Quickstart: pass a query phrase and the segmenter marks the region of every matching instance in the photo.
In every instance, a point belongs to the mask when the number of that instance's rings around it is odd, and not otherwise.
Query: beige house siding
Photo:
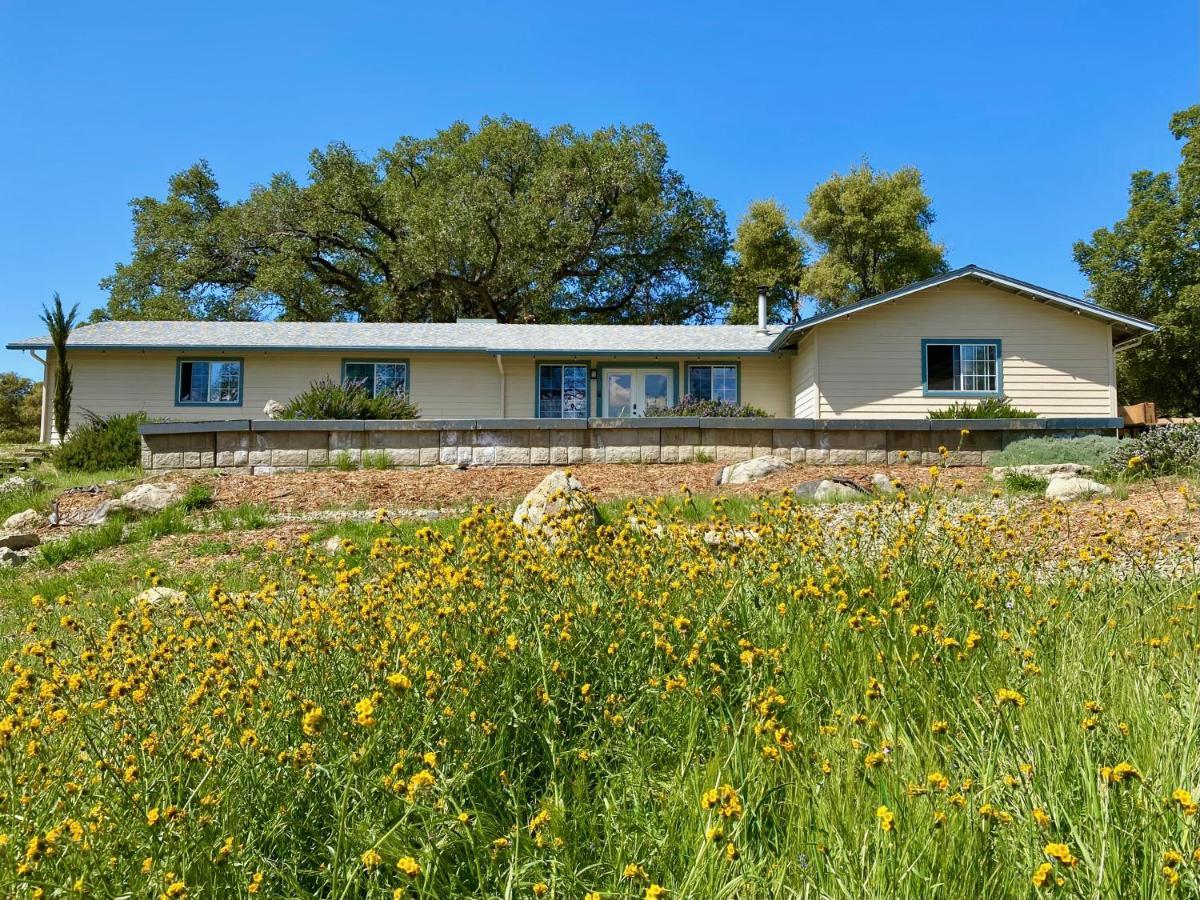
[[[814,331],[802,339],[792,360],[792,378],[793,416],[797,418],[816,418],[819,403],[816,376],[816,349],[818,336]]]
[[[1113,416],[1117,414],[1110,325],[995,288],[960,281],[899,299],[819,326],[819,357],[817,379],[820,390],[819,418],[920,418],[953,402],[953,398],[923,397],[921,366],[921,339],[958,338],[997,339],[1001,341],[1003,391],[1016,406],[1047,416]]]
[[[311,382],[324,378],[340,379],[343,360],[408,359],[411,396],[427,418],[534,417],[536,360],[530,356],[502,356],[504,406],[501,410],[501,371],[494,355],[478,353],[406,353],[240,352],[101,351],[80,349],[70,353],[75,383],[71,424],[80,425],[89,410],[106,415],[143,411],[154,420],[201,421],[260,417],[268,400],[284,402],[306,389]],[[243,359],[243,396],[241,405],[175,405],[176,365],[180,358],[205,359],[236,358]],[[776,358],[741,358],[742,399],[778,416],[790,415],[791,398],[787,362]],[[675,357],[659,360],[582,359],[591,368],[622,365],[673,368],[679,372],[678,392],[683,393],[687,362],[710,362]],[[43,422],[44,434],[50,434],[50,414],[48,409]],[[596,382],[591,382],[593,415],[599,414],[595,407]]]
[[[79,425],[88,409],[107,414],[145,411],[150,418],[195,421],[262,417],[262,409],[269,400],[285,402],[307,388],[311,382],[324,378],[339,379],[343,359],[369,360],[408,359],[410,366],[409,378],[411,395],[427,417],[452,418],[493,417],[499,415],[499,372],[494,357],[481,354],[444,353],[419,355],[409,354],[294,352],[203,353],[92,351],[77,350],[69,354],[74,374],[72,425]],[[243,358],[243,402],[238,406],[175,405],[176,362],[181,358]]]

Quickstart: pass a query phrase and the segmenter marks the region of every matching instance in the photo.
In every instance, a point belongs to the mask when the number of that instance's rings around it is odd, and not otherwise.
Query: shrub
[[[1037,476],[1009,472],[1003,478],[1005,488],[1014,493],[1022,493],[1043,494],[1048,485],[1048,480]]]
[[[70,432],[68,437],[55,451],[51,460],[59,470],[91,472],[139,466],[141,442],[137,427],[146,421],[146,415],[142,412],[101,417],[86,411],[86,423]]]
[[[1154,475],[1178,474],[1200,470],[1200,424],[1187,424],[1155,427],[1135,437],[1122,440],[1114,447],[1110,459],[1114,466],[1130,472]]]
[[[976,402],[964,401],[955,402],[944,409],[930,411],[928,418],[933,419],[991,419],[1014,418],[1036,418],[1037,414],[1031,411],[1016,408],[1005,396],[984,398]]]
[[[189,486],[180,502],[180,504],[186,512],[193,512],[211,507],[214,502],[214,492],[212,486],[203,482],[195,482]]]
[[[738,404],[722,401],[700,398],[685,394],[674,406],[647,409],[646,417],[722,417],[769,418],[769,414],[761,408],[748,404]]]
[[[420,417],[419,407],[405,395],[396,393],[384,393],[372,398],[365,387],[359,382],[337,382],[327,378],[312,383],[307,390],[293,398],[286,404],[280,417],[284,419],[348,419],[352,420],[415,419]]]
[[[1116,437],[1102,435],[1084,435],[1077,437],[1038,437],[1024,438],[1013,442],[990,459],[993,466],[1012,466],[1036,464],[1073,463],[1099,467],[1110,460],[1119,443]]]

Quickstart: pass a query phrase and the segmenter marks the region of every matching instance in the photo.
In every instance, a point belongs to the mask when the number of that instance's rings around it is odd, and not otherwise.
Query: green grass
[[[38,490],[24,490],[0,494],[0,521],[18,512],[32,508],[44,513],[49,511],[51,501],[62,492],[70,488],[104,484],[108,481],[117,481],[117,489],[127,489],[135,479],[143,476],[141,469],[122,469],[90,473],[71,472],[61,473],[48,466],[39,466],[16,474],[24,478],[37,478],[44,485]],[[7,480],[8,475],[0,480]]]
[[[362,466],[366,469],[386,470],[391,468],[391,461],[386,451],[382,450],[362,451]]]
[[[1064,884],[1046,893],[1077,897],[1181,897],[1200,891],[1197,821],[1171,793],[1200,784],[1200,616],[1197,579],[1160,577],[1138,556],[1141,537],[1099,522],[1071,536],[1063,570],[1051,551],[1064,539],[1052,515],[949,517],[922,500],[855,507],[853,527],[829,534],[810,508],[785,497],[716,501],[700,496],[604,505],[597,534],[574,522],[551,542],[528,541],[503,517],[474,512],[461,521],[322,524],[308,543],[251,545],[231,559],[219,533],[190,552],[222,557],[201,572],[157,556],[151,537],[180,525],[171,515],[146,521],[122,563],[85,558],[73,573],[33,573],[0,586],[23,595],[0,612],[6,654],[5,773],[23,801],[0,805],[0,831],[10,836],[0,875],[13,894],[83,880],[92,896],[159,896],[178,880],[192,896],[242,896],[261,872],[260,897],[410,897],[535,897],[638,897],[656,883],[677,897],[1003,897],[1032,895],[1031,877],[1044,862]],[[188,594],[187,603],[132,609],[129,600],[155,580]],[[758,541],[710,549],[701,532],[736,521]],[[253,523],[262,510],[251,507],[189,516],[206,525]],[[625,528],[630,512],[668,522],[662,538]],[[1162,873],[1163,852],[1182,853],[1178,889]],[[1101,773],[1121,762],[1140,773],[1117,783]],[[1076,863],[1053,862],[1044,848],[1063,842]],[[87,847],[72,843],[69,822],[84,823]],[[330,558],[321,545],[334,534],[344,545]],[[408,877],[396,865],[411,858],[419,870]]]
[[[1018,473],[1006,473],[1003,479],[1004,488],[1010,493],[1043,495],[1049,483],[1047,479],[1042,477]]]

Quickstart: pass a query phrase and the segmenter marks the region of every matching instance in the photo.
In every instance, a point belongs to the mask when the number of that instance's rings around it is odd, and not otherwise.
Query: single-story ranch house
[[[752,404],[783,420],[918,420],[954,401],[1001,395],[1042,417],[1111,420],[1118,414],[1114,354],[1156,329],[1153,324],[972,265],[786,326],[750,325],[682,326],[498,324],[489,320],[461,320],[455,323],[366,323],[115,321],[79,327],[68,340],[74,376],[73,422],[88,412],[104,415],[142,410],[153,420],[194,422],[261,419],[268,400],[285,402],[319,379],[361,379],[373,391],[405,390],[420,407],[423,420],[640,418],[650,408],[671,406],[684,395]],[[44,353],[46,385],[51,386],[55,367],[47,337],[9,343],[8,348]],[[51,411],[45,404],[42,438],[51,438]]]

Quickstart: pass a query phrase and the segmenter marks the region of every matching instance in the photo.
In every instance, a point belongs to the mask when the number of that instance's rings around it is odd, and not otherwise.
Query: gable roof
[[[566,356],[584,353],[598,355],[676,354],[681,355],[749,355],[770,353],[773,340],[781,333],[779,325],[765,334],[752,325],[533,325],[470,321],[451,323],[241,322],[173,321],[108,321],[80,327],[71,333],[67,346],[78,349],[199,351],[206,350],[265,350],[373,352],[472,352]],[[41,336],[7,344],[8,349],[46,349],[52,346],[48,337]]]
[[[916,293],[966,278],[974,279],[986,285],[1010,291],[1033,300],[1073,311],[1113,325],[1114,346],[1119,349],[1156,330],[1157,326],[1147,321],[1112,310],[1087,301],[1054,291],[971,264],[858,302],[853,304],[808,318],[787,327],[772,343],[772,349],[780,349],[791,344],[810,329],[818,325],[848,316],[882,304],[895,301]]]

